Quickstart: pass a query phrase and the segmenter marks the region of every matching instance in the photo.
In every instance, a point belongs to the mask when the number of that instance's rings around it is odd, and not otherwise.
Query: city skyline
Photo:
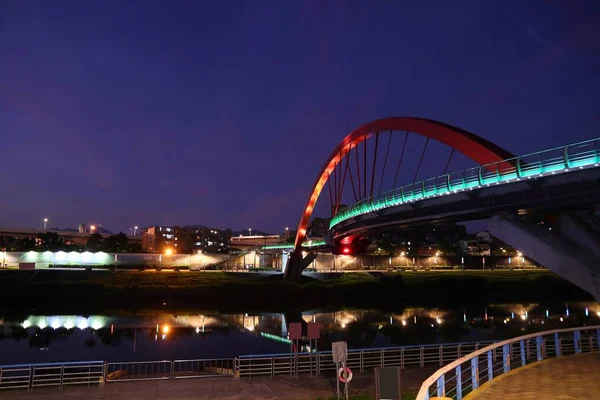
[[[202,224],[236,229],[251,228],[271,232],[295,228],[314,179],[328,154],[349,130],[380,117],[399,115],[429,117],[467,129],[517,154],[521,154],[598,136],[597,92],[599,56],[595,45],[600,37],[600,10],[596,2],[581,2],[577,6],[540,2],[525,4],[516,1],[496,5],[473,2],[460,5],[440,3],[435,9],[418,5],[378,4],[371,7],[355,4],[324,5],[320,3],[232,5],[141,7],[109,4],[91,2],[79,7],[54,7],[43,2],[8,2],[1,5],[0,23],[4,28],[0,49],[8,61],[0,64],[0,131],[5,132],[0,166],[9,173],[3,180],[0,226],[41,227],[46,216],[49,226],[75,227],[80,223],[101,223],[116,233],[137,226]],[[424,165],[423,176],[440,174]]]

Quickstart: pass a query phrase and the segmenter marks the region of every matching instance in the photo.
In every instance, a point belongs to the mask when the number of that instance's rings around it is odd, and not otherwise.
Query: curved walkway
[[[523,368],[519,368],[484,385],[478,390],[464,398],[470,400],[510,400],[514,399],[525,400],[545,400],[556,399],[567,400],[576,399],[580,400],[587,399],[594,399],[600,397],[600,353],[588,353],[579,355],[555,358],[532,364]]]

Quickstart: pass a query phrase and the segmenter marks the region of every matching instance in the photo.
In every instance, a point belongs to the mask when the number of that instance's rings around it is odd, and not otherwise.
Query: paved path
[[[589,353],[575,356],[568,356],[546,360],[521,369],[517,369],[508,374],[482,386],[479,390],[465,397],[469,400],[510,400],[514,399],[525,400],[548,400],[552,399],[571,400],[597,399],[600,395],[600,353]]]
[[[204,400],[212,399],[221,400],[259,399],[264,400],[311,400],[335,397],[336,387],[334,375],[325,377],[316,377],[302,376],[298,379],[292,379],[288,377],[240,379],[229,378],[231,377],[182,379],[178,380],[111,383],[103,387],[73,387],[60,391],[56,389],[37,389],[31,392],[17,391],[0,392],[0,399],[5,400],[77,400],[81,399],[98,400]],[[403,382],[403,391],[416,393],[422,382],[439,367],[431,366],[404,370],[402,374]],[[365,394],[374,395],[373,371],[362,373],[355,373],[350,389],[350,395]]]

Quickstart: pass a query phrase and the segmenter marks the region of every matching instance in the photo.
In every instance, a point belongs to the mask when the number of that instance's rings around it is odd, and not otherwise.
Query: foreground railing
[[[330,228],[341,222],[351,218],[385,208],[438,196],[495,184],[502,184],[524,179],[551,174],[566,173],[575,168],[598,167],[600,163],[600,138],[590,140],[525,155],[497,162],[440,176],[400,187],[387,192],[370,197],[351,205],[338,213],[331,219]]]
[[[230,358],[226,359],[205,359],[183,360],[167,361],[169,360],[157,361],[129,362],[106,363],[106,382],[153,380],[160,380],[203,377],[233,376],[233,372],[234,360]]]
[[[66,386],[79,385],[98,385],[102,383],[104,372],[104,361],[87,361],[85,362],[55,363],[33,364],[25,364],[0,366],[0,389],[24,389],[31,390],[42,387],[54,387],[62,389]]]
[[[468,353],[475,351],[492,343],[492,341],[483,342],[455,343],[395,347],[372,349],[348,350],[347,366],[355,371],[362,371],[376,367],[397,366],[404,368],[408,366],[417,366],[422,367],[433,364],[440,365],[457,359]],[[306,374],[319,376],[326,371],[335,371],[336,365],[332,359],[332,354],[329,350],[324,352],[302,353],[298,354],[298,362],[294,363],[295,359],[288,354],[244,355],[235,358],[235,377],[266,376]]]
[[[453,362],[438,370],[424,382],[417,396],[417,400],[427,400],[434,396],[451,398],[460,400],[468,393],[479,388],[483,383],[488,382],[503,374],[536,361],[541,361],[547,358],[593,351],[600,351],[600,326],[574,328],[546,331],[523,336],[496,343],[475,351]]]

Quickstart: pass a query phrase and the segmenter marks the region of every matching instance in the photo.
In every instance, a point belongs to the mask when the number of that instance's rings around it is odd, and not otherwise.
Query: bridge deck
[[[503,400],[518,399],[522,400],[559,399],[568,400],[573,399],[590,399],[597,398],[600,391],[600,353],[590,353],[574,356],[567,356],[543,361],[524,368],[515,370],[483,386],[465,398],[469,400]]]

